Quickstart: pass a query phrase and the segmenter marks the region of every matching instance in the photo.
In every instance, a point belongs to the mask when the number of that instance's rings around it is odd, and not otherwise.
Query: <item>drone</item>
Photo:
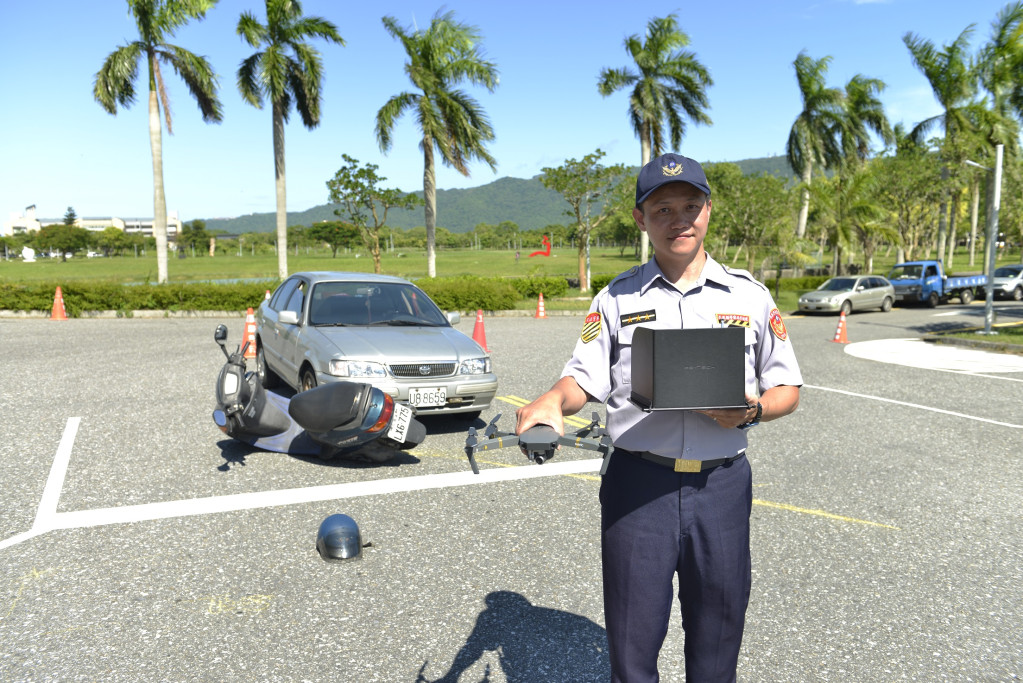
[[[598,413],[594,411],[590,423],[570,435],[562,436],[550,425],[536,425],[520,434],[499,431],[496,426],[502,414],[497,414],[485,428],[483,432],[483,439],[479,440],[476,428],[470,427],[466,441],[465,451],[474,475],[480,472],[474,456],[477,452],[509,447],[519,446],[529,459],[539,465],[551,459],[559,445],[563,445],[600,452],[603,457],[600,474],[605,474],[612,449],[612,443],[605,427],[600,424]]]

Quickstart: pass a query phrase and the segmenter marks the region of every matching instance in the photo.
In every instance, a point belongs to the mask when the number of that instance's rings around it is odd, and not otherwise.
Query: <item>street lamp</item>
[[[969,160],[965,160],[966,164],[985,170],[992,174],[987,215],[988,229],[988,254],[986,272],[987,280],[985,310],[985,328],[983,334],[991,336],[994,317],[993,303],[994,291],[994,275],[998,229],[1002,175],[1003,145],[998,143],[995,148],[995,165],[993,169]]]

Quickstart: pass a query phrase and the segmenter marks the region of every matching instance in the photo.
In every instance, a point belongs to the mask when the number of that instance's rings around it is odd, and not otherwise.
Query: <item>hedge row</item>
[[[103,282],[77,281],[61,286],[66,312],[69,317],[79,317],[83,311],[117,311],[127,315],[136,310],[205,311],[242,311],[259,305],[268,289],[273,289],[274,283],[269,281],[222,284],[200,283],[123,285]],[[561,297],[569,291],[569,285],[564,277],[536,277],[513,279],[462,276],[458,277],[422,278],[415,282],[444,310],[513,310],[518,301],[535,299],[540,293],[549,298]],[[0,283],[0,309],[19,311],[51,311],[58,283],[42,283],[24,284]],[[828,278],[820,276],[781,279],[780,288],[786,291],[804,291],[814,289]],[[617,275],[594,275],[592,279],[592,293],[598,292]],[[773,292],[776,282],[771,280],[765,283]]]
[[[273,282],[260,282],[217,284],[204,283],[149,285],[125,285],[100,282],[78,281],[60,285],[66,312],[69,317],[79,317],[83,311],[113,310],[129,315],[133,310],[212,311],[243,311],[250,307],[257,307],[264,298],[266,290],[273,287]],[[22,284],[0,283],[0,309],[22,311],[51,311],[58,283],[44,283]]]

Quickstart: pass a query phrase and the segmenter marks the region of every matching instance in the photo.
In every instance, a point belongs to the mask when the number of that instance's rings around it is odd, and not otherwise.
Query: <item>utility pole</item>
[[[987,253],[985,272],[987,279],[985,310],[985,324],[984,335],[991,335],[995,316],[993,307],[994,289],[994,273],[997,254],[997,245],[1002,176],[1002,170],[1004,147],[1001,143],[995,146],[995,165],[993,169],[972,161],[966,160],[967,164],[986,170],[991,174],[989,189],[989,200],[987,210]]]

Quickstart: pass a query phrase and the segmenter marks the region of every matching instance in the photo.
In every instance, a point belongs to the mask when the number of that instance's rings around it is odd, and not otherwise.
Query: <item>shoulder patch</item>
[[[601,332],[602,326],[601,322],[602,318],[600,312],[592,312],[585,319],[581,334],[581,338],[582,342],[587,343],[597,338]]]
[[[775,308],[770,312],[769,320],[771,329],[773,333],[779,340],[784,341],[787,339],[787,329],[780,313],[779,309]]]

